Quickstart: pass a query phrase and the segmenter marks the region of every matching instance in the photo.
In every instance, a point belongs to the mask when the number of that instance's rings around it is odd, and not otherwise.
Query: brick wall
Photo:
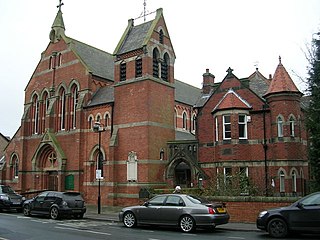
[[[226,203],[227,210],[230,215],[230,222],[254,223],[256,222],[257,217],[260,212],[268,209],[281,207],[290,205],[298,199],[293,197],[292,198],[268,197],[252,197],[254,198],[246,197],[214,197],[212,201],[222,202]]]

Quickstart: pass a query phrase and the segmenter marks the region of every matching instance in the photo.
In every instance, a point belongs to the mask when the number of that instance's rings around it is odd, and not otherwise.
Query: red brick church
[[[217,82],[208,69],[203,75],[203,88],[199,89],[174,78],[175,54],[162,9],[158,9],[154,19],[136,26],[131,18],[113,54],[108,53],[67,36],[60,6],[50,31],[50,40],[25,89],[24,113],[21,120],[21,126],[10,141],[0,162],[0,181],[22,192],[49,189],[63,191],[81,191],[88,203],[96,203],[99,186],[103,205],[121,205],[138,202],[139,191],[144,188],[172,188],[178,184],[184,188],[207,187],[214,185],[216,189],[225,188],[232,177],[239,173],[258,188],[267,189],[271,187],[274,195],[303,194],[308,177],[308,164],[306,152],[307,140],[304,119],[302,96],[280,60],[273,77],[266,78],[257,70],[247,78],[237,78],[230,67],[223,81]],[[222,181],[218,181],[218,176],[222,176]]]

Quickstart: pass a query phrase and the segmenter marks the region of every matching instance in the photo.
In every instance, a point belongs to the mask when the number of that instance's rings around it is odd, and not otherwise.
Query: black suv
[[[25,201],[23,205],[23,212],[25,216],[38,215],[43,215],[50,216],[51,219],[59,219],[65,217],[74,217],[80,219],[82,219],[86,211],[85,203],[80,193],[76,192],[63,192],[51,191],[47,191],[40,194],[32,199]]]
[[[3,209],[8,209],[6,210],[15,209],[19,212],[22,212],[22,205],[25,199],[25,198],[15,192],[10,186],[6,185],[0,185],[0,211]]]

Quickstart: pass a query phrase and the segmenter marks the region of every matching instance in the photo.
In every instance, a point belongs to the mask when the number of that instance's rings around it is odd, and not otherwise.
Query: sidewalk
[[[101,207],[101,212],[99,215],[98,212],[97,206],[89,205],[87,205],[87,211],[84,217],[84,218],[94,220],[102,221],[115,222],[119,222],[118,214],[122,208],[123,207]],[[217,228],[232,231],[260,231],[260,230],[256,228],[256,224],[254,223],[239,223],[229,222],[228,224],[217,226]]]

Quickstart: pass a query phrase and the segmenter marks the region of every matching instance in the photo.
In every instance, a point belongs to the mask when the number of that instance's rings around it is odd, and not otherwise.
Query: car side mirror
[[[143,206],[148,207],[150,203],[148,202],[150,201],[148,201],[144,203]]]
[[[298,204],[297,202],[297,206],[299,209],[303,209],[304,208],[302,203],[300,201]]]

